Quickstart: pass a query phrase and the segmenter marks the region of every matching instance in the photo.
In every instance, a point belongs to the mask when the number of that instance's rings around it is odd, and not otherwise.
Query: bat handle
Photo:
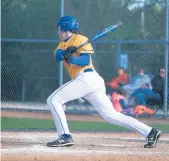
[[[89,43],[89,41],[86,41],[86,42],[78,46],[77,49],[79,49]]]

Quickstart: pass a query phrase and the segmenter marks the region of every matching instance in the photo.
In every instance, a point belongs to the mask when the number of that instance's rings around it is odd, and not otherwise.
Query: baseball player
[[[88,38],[84,36],[77,33],[79,25],[77,21],[74,17],[70,16],[65,16],[60,18],[59,22],[56,26],[58,30],[58,34],[61,40],[58,46],[54,52],[55,59],[58,61],[63,61],[64,65],[72,80],[62,86],[58,89],[53,92],[47,99],[47,103],[50,108],[54,120],[58,135],[56,140],[52,142],[47,143],[47,146],[53,147],[64,146],[69,146],[74,144],[68,127],[67,122],[64,111],[62,105],[69,101],[77,99],[82,97],[89,101],[96,109],[101,116],[107,121],[112,124],[119,125],[138,132],[146,138],[147,138],[147,143],[143,146],[146,148],[151,148],[155,146],[157,141],[160,137],[161,131],[154,128],[150,127],[143,123],[133,118],[118,112],[114,109],[111,102],[106,94],[105,85],[103,78],[98,74],[94,68],[91,57],[94,53],[93,49],[90,43],[87,44],[78,50],[77,47],[88,40]]]

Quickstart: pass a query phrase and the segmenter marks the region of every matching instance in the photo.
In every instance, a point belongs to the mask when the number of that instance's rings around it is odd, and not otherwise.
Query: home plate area
[[[72,133],[73,138],[75,145],[70,147],[47,147],[45,143],[52,141],[56,139],[56,132],[16,132],[6,131],[1,133],[1,157],[2,161],[92,161],[136,161],[157,161],[162,160],[169,161],[169,134],[163,134],[160,139],[156,147],[149,149],[144,149],[143,146],[146,142],[144,138],[137,134],[133,133],[125,132],[117,133],[111,132],[113,133],[92,132],[86,133],[88,132],[83,133],[77,132]]]

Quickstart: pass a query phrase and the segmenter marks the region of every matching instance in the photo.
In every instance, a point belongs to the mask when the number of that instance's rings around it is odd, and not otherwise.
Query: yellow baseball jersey
[[[87,41],[88,41],[88,38],[82,35],[78,34],[74,34],[71,38],[66,41],[64,41],[60,42],[57,48],[55,49],[54,54],[56,54],[56,50],[61,49],[65,50],[70,46],[75,46],[77,47]],[[90,62],[88,66],[79,66],[74,64],[70,64],[64,61],[64,65],[68,72],[72,80],[79,72],[84,70],[90,68],[94,69],[93,63],[91,57],[90,58]],[[73,56],[78,56],[82,53],[87,53],[94,54],[94,51],[90,43],[87,44],[81,48],[75,53],[73,53]]]

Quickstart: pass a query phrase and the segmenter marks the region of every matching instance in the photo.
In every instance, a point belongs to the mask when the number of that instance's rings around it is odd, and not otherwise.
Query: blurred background
[[[152,78],[159,73],[160,68],[164,68],[166,73],[164,87],[164,100],[162,108],[164,109],[162,115],[168,116],[168,65],[169,59],[168,55],[169,35],[168,31],[169,21],[169,0],[84,0],[86,1],[78,0],[1,0],[1,22],[1,76],[1,108],[8,109],[16,109],[33,110],[48,111],[46,104],[47,97],[56,89],[61,85],[71,80],[64,68],[62,76],[62,65],[55,61],[53,53],[59,42],[56,28],[54,26],[62,15],[71,15],[75,17],[79,23],[79,33],[83,34],[90,38],[102,30],[120,20],[125,24],[115,31],[100,39],[93,43],[95,54],[93,58],[96,69],[106,82],[110,81],[114,77],[116,77],[116,71],[118,67],[123,67],[131,77],[137,73],[142,68]],[[96,112],[90,104],[83,99],[68,102],[64,110],[69,113],[85,113],[92,114]]]

